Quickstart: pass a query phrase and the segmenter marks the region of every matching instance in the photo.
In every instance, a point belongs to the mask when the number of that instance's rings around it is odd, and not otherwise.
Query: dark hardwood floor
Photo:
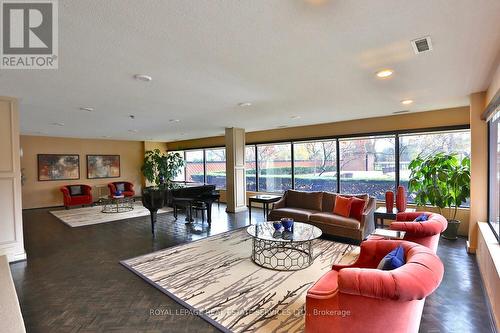
[[[197,222],[194,228],[185,225],[182,217],[176,222],[171,213],[158,216],[157,238],[152,241],[148,217],[144,217],[77,228],[71,228],[60,222],[45,209],[23,211],[25,244],[28,255],[27,261],[10,264],[28,332],[218,332],[215,328],[197,316],[185,312],[183,307],[120,265],[118,261],[247,225],[247,213],[225,214],[225,205],[214,205],[214,216],[211,230]],[[466,254],[464,240],[452,241],[441,240],[439,254],[445,265],[445,278],[440,288],[426,300],[420,332],[490,332],[494,331],[475,257]],[[262,210],[255,209],[252,219],[263,221]],[[156,310],[157,314],[150,314]]]

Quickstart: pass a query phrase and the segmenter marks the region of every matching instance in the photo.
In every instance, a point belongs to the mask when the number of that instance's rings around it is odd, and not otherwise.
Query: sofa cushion
[[[336,225],[352,229],[360,229],[360,222],[354,218],[346,217],[334,214],[330,212],[318,212],[313,214],[309,216],[310,221],[320,223]]]
[[[336,198],[334,207],[333,212],[335,214],[346,217],[349,217],[351,208],[351,204],[352,202],[351,198],[338,195]]]
[[[333,212],[336,195],[335,193],[328,192],[324,192],[323,194],[322,207],[322,211],[327,212]]]
[[[284,208],[280,208],[272,210],[269,216],[269,220],[277,220],[284,217],[288,217],[300,222],[308,222],[311,215],[320,211],[314,210],[298,208],[286,207]]]
[[[82,187],[79,185],[73,185],[71,186],[67,186],[69,187],[69,191],[71,196],[78,196],[83,195]]]
[[[301,208],[320,211],[322,208],[322,200],[323,192],[308,192],[288,190],[286,196],[286,207]]]
[[[354,218],[359,221],[363,220],[362,219],[364,210],[366,206],[366,201],[357,197],[352,197],[351,200],[351,208],[350,212],[349,217]]]

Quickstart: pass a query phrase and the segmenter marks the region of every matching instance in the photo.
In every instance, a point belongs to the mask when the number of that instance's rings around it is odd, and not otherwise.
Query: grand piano
[[[220,195],[216,190],[215,185],[197,184],[190,184],[188,183],[180,188],[172,189],[170,193],[171,199],[171,204],[174,209],[174,215],[176,219],[179,206],[186,209],[186,221],[190,222],[193,221],[192,216],[192,210],[195,205],[202,203],[206,205],[207,215],[207,220],[209,227],[211,224],[211,210],[212,204],[220,199]]]

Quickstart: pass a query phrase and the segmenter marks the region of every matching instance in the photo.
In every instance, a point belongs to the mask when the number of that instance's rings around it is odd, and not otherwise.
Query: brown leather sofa
[[[336,195],[335,193],[323,192],[307,192],[287,190],[281,200],[275,203],[268,217],[269,221],[279,220],[284,217],[289,217],[294,219],[295,221],[308,223],[316,226],[322,230],[324,234],[340,237],[353,239],[360,242],[374,230],[374,212],[376,208],[376,199],[365,194],[355,196],[366,200],[366,205],[360,222],[354,218],[340,216],[333,213]],[[353,195],[342,194],[342,196],[349,197]]]

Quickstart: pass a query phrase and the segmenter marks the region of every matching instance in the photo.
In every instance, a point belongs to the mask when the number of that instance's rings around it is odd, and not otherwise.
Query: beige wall
[[[480,119],[485,107],[485,92],[472,94],[470,97],[470,116],[471,138],[471,191],[469,229],[469,236],[468,249],[471,253],[475,251],[477,240],[477,221],[486,221],[487,217],[487,129],[486,122]]]
[[[142,165],[144,153],[144,143],[140,141],[129,141],[107,140],[28,136],[21,136],[21,147],[24,152],[20,162],[26,179],[22,188],[23,204],[23,209],[56,206],[62,205],[62,195],[59,190],[60,186],[67,184],[87,184],[93,186],[95,196],[99,194],[97,190],[102,189],[102,194],[107,194],[106,184],[111,181],[124,180],[134,183],[136,192],[140,192],[142,181],[142,175],[140,169]],[[38,181],[37,172],[37,154],[80,154],[80,180],[45,181]],[[120,154],[121,178],[95,179],[87,179],[86,154]]]
[[[486,93],[486,103],[487,105],[500,90],[500,63],[499,63],[494,74],[493,75],[491,83]]]
[[[312,138],[375,132],[381,132],[388,131],[437,127],[469,124],[469,106],[463,107],[432,111],[355,120],[322,124],[252,132],[246,132],[246,140],[247,144],[271,141]],[[205,147],[225,146],[224,137],[220,136],[173,142],[167,143],[168,149],[172,150]]]
[[[23,235],[21,203],[21,174],[19,146],[19,125],[18,104],[16,98],[0,97],[0,255],[6,255],[9,261],[22,260],[26,258],[23,241]]]

